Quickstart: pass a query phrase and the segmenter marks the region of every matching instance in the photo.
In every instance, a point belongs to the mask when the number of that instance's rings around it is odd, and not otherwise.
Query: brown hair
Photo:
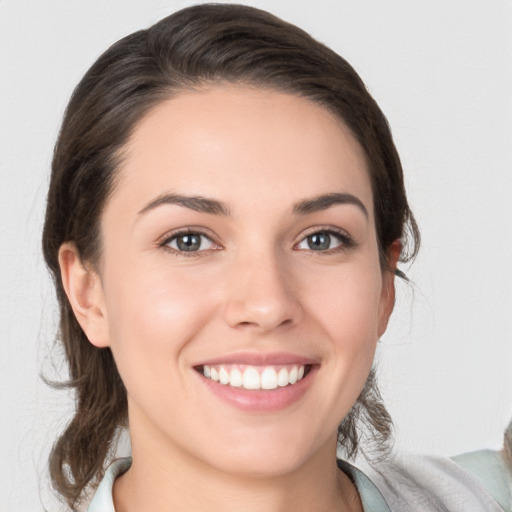
[[[71,386],[76,392],[76,411],[65,431],[54,445],[49,464],[53,485],[74,510],[88,484],[93,486],[102,475],[106,461],[114,446],[119,427],[127,422],[126,392],[109,349],[99,349],[90,344],[74,316],[62,286],[58,261],[58,250],[65,241],[74,241],[83,261],[97,265],[101,250],[99,227],[102,211],[113,189],[122,148],[137,124],[151,108],[180,91],[222,82],[238,83],[273,89],[308,98],[335,113],[351,130],[365,151],[373,192],[376,228],[382,268],[387,271],[387,251],[394,240],[401,239],[405,245],[400,261],[409,261],[418,250],[419,234],[406,199],[401,165],[386,119],[357,74],[345,60],[300,29],[263,11],[245,6],[214,4],[186,8],[162,20],[148,29],[131,34],[113,45],[95,62],[75,89],[66,111],[54,154],[43,236],[44,257],[53,275],[60,309],[60,337],[69,365]],[[381,401],[372,372],[358,400],[339,428],[339,443],[349,457],[357,453],[361,423],[368,425],[375,441],[381,444],[390,437],[391,420]]]

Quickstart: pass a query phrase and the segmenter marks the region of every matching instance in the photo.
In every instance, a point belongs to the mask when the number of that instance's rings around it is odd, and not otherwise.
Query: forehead
[[[242,86],[213,86],[199,91],[185,91],[157,105],[139,122],[125,148],[123,161],[119,170],[118,193],[132,196],[133,201],[165,192],[185,193],[212,196],[228,202],[239,199],[249,203],[264,193],[269,201],[295,202],[298,196],[304,197],[329,192],[350,192],[359,195],[372,214],[371,191],[364,152],[347,127],[327,109],[305,98],[285,93]]]

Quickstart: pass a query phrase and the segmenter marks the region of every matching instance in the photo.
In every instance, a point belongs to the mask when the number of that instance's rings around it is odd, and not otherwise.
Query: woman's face
[[[198,463],[237,473],[285,474],[322,453],[334,458],[337,426],[357,399],[369,372],[378,338],[384,332],[393,302],[392,274],[380,270],[371,187],[362,150],[347,128],[323,107],[296,96],[244,87],[221,86],[198,92],[184,92],[156,107],[139,123],[126,147],[115,191],[106,206],[101,221],[102,249],[100,276],[96,276],[96,316],[84,327],[95,346],[110,346],[128,393],[130,427],[134,452]]]

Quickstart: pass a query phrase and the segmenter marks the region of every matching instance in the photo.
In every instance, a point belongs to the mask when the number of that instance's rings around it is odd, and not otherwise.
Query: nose
[[[236,268],[231,269],[224,313],[226,321],[230,327],[239,329],[250,330],[260,333],[267,333],[279,328],[286,328],[297,324],[302,317],[303,311],[296,292],[296,284],[290,269],[286,269],[284,262],[280,262],[276,256],[266,256],[258,254],[237,263]]]

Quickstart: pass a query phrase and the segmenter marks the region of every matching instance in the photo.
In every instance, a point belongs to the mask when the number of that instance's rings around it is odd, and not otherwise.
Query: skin
[[[356,489],[347,477],[335,467],[336,427],[354,404],[370,370],[378,338],[384,333],[394,302],[393,273],[380,269],[371,188],[363,152],[347,128],[324,108],[305,99],[273,91],[231,86],[219,86],[193,92],[184,92],[157,106],[140,122],[126,146],[116,188],[100,219],[103,245],[99,266],[81,262],[73,243],[63,244],[60,254],[63,281],[78,320],[93,345],[111,348],[127,391],[133,463],[129,471],[115,482],[114,495],[117,512],[150,511],[363,510]],[[288,352],[316,362],[306,392],[290,406],[271,412],[243,411],[213,394],[193,366],[204,360],[242,353]],[[222,202],[229,214],[199,212],[179,204],[149,205],[164,194],[199,196]],[[333,192],[355,196],[363,207],[353,203],[334,204],[316,211],[296,213],[294,205]],[[184,254],[177,249],[175,231],[184,228],[207,234],[201,250]],[[313,251],[308,243],[309,234],[337,230],[341,236],[331,234],[331,248]],[[397,241],[388,253],[392,268],[396,263],[400,247]]]

